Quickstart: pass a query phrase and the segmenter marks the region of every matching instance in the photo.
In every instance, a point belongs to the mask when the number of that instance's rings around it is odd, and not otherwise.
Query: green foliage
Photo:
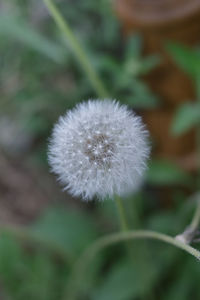
[[[178,44],[179,43],[171,42],[166,45],[168,51],[178,66],[188,74],[194,82],[195,90],[196,88],[197,101],[200,95],[199,92],[200,80],[199,82],[200,76],[200,53],[198,49],[191,49],[187,46]],[[176,136],[180,135],[184,133],[198,125],[200,121],[200,109],[199,100],[195,103],[191,103],[187,102],[179,106],[174,116],[172,123],[171,129],[171,133]]]
[[[50,41],[43,35],[32,28],[30,24],[26,23],[24,19],[23,22],[19,17],[10,15],[5,16],[1,16],[0,21],[0,36],[1,38],[6,36],[7,38],[19,40],[23,44],[30,47],[31,49],[35,50],[44,55],[52,60],[57,63],[63,63],[65,60],[65,52],[63,47],[58,45],[54,42]]]
[[[196,285],[198,276],[198,271],[195,277],[195,271],[196,267],[195,266],[195,262],[191,262],[190,260],[186,259],[185,264],[176,270],[174,275],[171,279],[171,283],[169,288],[163,297],[164,300],[187,300],[191,295],[198,294],[200,291],[199,285]],[[191,270],[194,276],[187,276],[190,275]],[[175,282],[173,281],[175,276],[177,278]]]
[[[1,235],[0,248],[0,273],[1,281],[5,289],[6,293],[12,297],[11,299],[19,300],[32,299],[47,300],[59,299],[56,297],[60,294],[57,289],[59,286],[59,280],[61,280],[60,274],[63,273],[59,270],[60,266],[53,261],[52,258],[42,251],[36,252],[34,255],[22,248],[19,242],[7,235]]]
[[[7,234],[1,234],[0,245],[0,277],[5,291],[12,299],[21,300],[29,299],[50,300],[58,300],[62,298],[72,267],[79,254],[95,239],[101,234],[101,230],[96,228],[97,222],[96,218],[83,211],[78,212],[73,210],[62,207],[47,209],[43,215],[29,229],[30,236],[34,236],[33,241],[27,244],[26,239],[23,243]],[[109,251],[103,251],[94,257],[82,279],[80,286],[81,295],[85,295],[82,299],[89,299],[102,300],[143,298],[147,297],[161,285],[165,285],[165,295],[179,295],[175,288],[176,282],[181,296],[182,294],[182,289],[179,285],[181,274],[181,270],[187,261],[185,253],[182,257],[179,250],[156,241],[149,241],[144,242],[130,243],[133,260],[130,261],[124,250],[124,245],[117,245]],[[146,217],[146,225],[149,229],[168,232],[170,234],[175,235],[182,228],[185,222],[186,215],[179,218],[179,212],[172,211],[156,213]],[[169,289],[162,281],[169,276],[171,279],[175,266],[179,276],[174,276],[173,282],[174,289],[170,283]],[[190,277],[193,278],[198,275],[198,269],[195,262],[190,259]],[[190,293],[191,289],[191,282],[184,288],[186,293]],[[192,285],[195,290],[194,295],[196,295],[198,280],[195,280]],[[55,251],[56,247],[62,249],[62,254]],[[44,242],[41,243],[36,243],[37,239]],[[45,247],[41,246],[44,243]]]
[[[170,53],[177,64],[179,66],[187,73],[194,78],[195,78],[199,77],[200,73],[200,53],[198,50],[194,50],[188,47],[189,46],[182,45],[178,43],[173,42],[169,42],[166,47],[169,53]]]
[[[37,238],[42,239],[52,244],[56,245],[65,251],[69,258],[73,258],[82,252],[84,248],[88,246],[97,236],[97,230],[95,227],[93,218],[89,215],[79,212],[71,210],[66,211],[65,209],[59,208],[49,208],[37,221],[34,225],[31,230],[32,234]]]
[[[171,130],[172,134],[177,136],[187,132],[189,130],[193,128],[200,123],[200,107],[199,103],[191,103],[187,102],[181,105],[180,105],[175,114],[173,119],[172,124]]]
[[[0,25],[1,52],[0,73],[2,95],[0,106],[1,115],[6,116],[22,128],[30,137],[30,148],[24,150],[26,155],[20,155],[21,161],[26,157],[35,162],[34,155],[42,161],[46,155],[47,137],[54,122],[60,115],[80,101],[96,96],[67,47],[64,43],[51,18],[44,11],[40,0],[3,1],[1,7],[10,5],[9,14],[1,12]],[[104,233],[116,230],[118,223],[113,201],[93,205],[85,204],[86,210],[73,210],[68,207],[48,207],[28,228],[29,240],[15,239],[9,235],[0,233],[0,275],[1,287],[0,298],[18,300],[61,300],[75,262],[85,248]],[[171,247],[152,241],[142,242],[138,241],[130,244],[135,259],[131,264],[124,245],[118,245],[111,249],[104,251],[94,258],[80,285],[83,292],[79,296],[81,300],[144,299],[185,300],[192,296],[196,300],[199,296],[199,264]],[[87,51],[90,59],[113,98],[116,98],[136,109],[152,109],[160,105],[158,97],[152,93],[141,77],[156,67],[162,59],[156,55],[146,57],[142,56],[143,47],[142,38],[138,33],[124,41],[120,32],[119,24],[113,14],[107,0],[95,1],[75,1],[68,0],[56,2],[71,26],[77,38]],[[158,203],[152,198],[151,187],[169,187],[178,192],[177,185],[192,187],[192,176],[173,163],[165,160],[156,160],[151,162],[147,177],[150,189],[127,200],[126,207],[129,215],[130,223],[137,227],[143,227],[175,235],[186,226],[191,215],[191,209],[186,208],[183,214],[180,213],[180,204],[175,193],[170,208],[163,210],[162,199]],[[178,65],[193,78],[198,81],[200,70],[200,55],[198,51],[171,42],[167,48]],[[199,118],[198,104],[186,103],[177,110],[172,126],[172,133],[178,136],[197,125]],[[141,221],[137,215],[137,208],[139,208]],[[15,135],[12,140],[18,140]],[[155,209],[152,214],[152,205]]]
[[[147,174],[147,181],[152,184],[159,185],[175,185],[179,184],[190,185],[192,181],[192,180],[189,174],[181,169],[180,167],[169,161],[165,160],[152,160],[149,165],[149,168]]]
[[[144,287],[144,282],[142,282],[135,269],[133,264],[130,264],[130,260],[123,260],[114,265],[113,265],[111,270],[106,274],[106,278],[104,278],[103,282],[96,290],[93,295],[92,299],[97,300],[127,300],[136,297],[140,294]]]
[[[91,216],[85,213],[71,210],[67,210],[63,207],[57,207],[55,208],[48,208],[42,216],[30,227],[28,233],[33,241],[30,241],[29,248],[22,248],[23,244],[18,240],[14,239],[11,235],[5,234],[1,234],[0,245],[0,277],[7,294],[18,300],[32,299],[47,300],[56,300],[60,299],[65,288],[67,277],[75,258],[97,237],[97,230]],[[101,265],[98,257],[95,261],[94,266],[91,266],[89,273],[84,275],[83,287],[89,289]],[[36,243],[37,240],[42,243]],[[41,247],[44,243],[45,247]]]
[[[140,76],[145,74],[158,65],[160,61],[159,57],[155,55],[145,58],[141,56],[142,48],[142,41],[140,36],[136,34],[135,36],[129,38],[126,44],[122,58],[115,57],[105,54],[96,62],[96,66],[103,78],[107,79],[111,85],[111,89],[113,97],[137,109],[151,109],[157,107],[159,104],[159,99],[152,93],[144,82],[140,78]]]
[[[46,150],[46,141],[53,124],[65,111],[84,99],[97,97],[87,79],[82,73],[81,69],[61,37],[52,19],[46,15],[37,22],[37,12],[44,8],[41,1],[19,2],[8,1],[11,8],[7,11],[2,11],[0,20],[1,56],[1,66],[0,77],[4,91],[0,106],[1,114],[5,114],[16,121],[25,132],[29,134],[30,140],[29,144],[33,147],[33,158],[35,162],[44,162],[44,154]],[[141,55],[143,48],[141,37],[137,34],[124,43],[121,36],[118,22],[111,12],[111,8],[105,0],[100,1],[94,4],[93,0],[73,2],[73,7],[70,0],[60,2],[58,6],[67,20],[79,41],[86,50],[90,60],[96,69],[112,97],[137,109],[151,109],[156,107],[159,103],[158,99],[149,89],[140,77],[148,72],[159,63],[159,58],[155,55],[145,58]],[[6,147],[5,152],[10,151]]]

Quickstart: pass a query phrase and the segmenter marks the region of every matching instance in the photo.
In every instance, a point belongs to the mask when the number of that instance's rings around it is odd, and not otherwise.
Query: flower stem
[[[128,223],[126,217],[125,211],[122,203],[122,199],[117,195],[114,196],[119,216],[121,229],[123,231],[127,231],[128,229]]]
[[[152,239],[162,241],[183,250],[188,253],[195,257],[196,259],[200,260],[200,252],[194,248],[174,238],[164,234],[152,231],[144,230],[137,230],[135,231],[130,231],[111,234],[99,239],[90,246],[81,256],[75,265],[72,275],[69,281],[68,286],[67,292],[62,300],[73,300],[77,299],[78,292],[80,288],[79,284],[84,280],[84,275],[86,271],[87,273],[87,268],[91,261],[100,251],[109,246],[114,245],[121,242],[136,239]]]
[[[200,190],[200,122],[197,126],[196,140],[197,150],[197,156],[198,176],[197,174],[198,180],[197,185],[199,192]],[[196,231],[200,223],[200,193],[198,193],[197,196],[197,205],[196,210],[191,223],[190,228],[194,230],[192,231]],[[195,84],[196,86],[196,91],[197,101],[199,104],[200,107],[200,77],[198,76],[197,76]]]
[[[200,123],[198,123],[196,129],[196,140],[197,156],[197,165],[198,169],[197,184],[198,189],[200,189]],[[200,76],[198,75],[195,80],[196,94],[197,100],[197,102],[199,105],[200,108]]]
[[[198,197],[197,202],[197,206],[192,220],[190,226],[191,229],[195,231],[195,229],[196,231],[200,223],[200,193],[196,196]]]
[[[60,30],[64,35],[66,39],[69,43],[71,47],[73,53],[76,58],[82,67],[82,68],[90,81],[94,89],[98,95],[99,97],[103,98],[108,97],[108,93],[105,88],[101,80],[95,70],[91,64],[89,59],[76,37],[74,35],[68,23],[67,22],[60,13],[56,6],[55,5],[52,0],[43,0],[54,20]]]
[[[145,277],[147,273],[146,271],[148,266],[146,265],[147,257],[146,252],[143,246],[141,245],[137,247],[137,245],[132,245],[130,241],[127,241],[125,247],[126,245],[128,256],[129,254],[130,261],[133,265],[134,267],[135,263],[135,259],[136,260],[140,266],[139,270],[139,274],[141,277],[141,279],[145,278]],[[125,210],[123,204],[123,200],[117,195],[114,196],[117,207],[118,212],[120,221],[121,229],[122,232],[127,232],[129,229],[128,221],[127,220]],[[139,223],[139,219],[136,207],[133,208],[134,214],[134,220],[136,228],[138,228],[140,224]],[[148,295],[149,299],[153,299],[154,298],[151,294]],[[134,203],[134,201],[131,202]]]
[[[176,236],[176,240],[177,239],[186,243],[186,244],[190,244],[193,240],[194,242],[198,229],[200,222],[200,122],[197,126],[196,131],[196,135],[197,163],[198,170],[197,175],[197,184],[198,192],[194,196],[195,200],[197,196],[197,204],[195,212],[192,220],[190,224],[185,230],[184,232]],[[194,82],[196,89],[196,93],[197,101],[200,108],[200,77],[198,76],[197,76]]]
[[[189,244],[196,240],[197,232],[198,234],[198,229],[200,222],[200,193],[197,193],[190,198],[193,198],[196,202],[197,200],[197,205],[191,222],[189,226],[187,226],[185,230],[180,234],[175,237],[177,239],[180,241],[185,242],[183,243]]]

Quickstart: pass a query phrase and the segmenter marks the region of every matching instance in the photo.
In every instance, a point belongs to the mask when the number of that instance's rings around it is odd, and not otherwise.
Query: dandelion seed
[[[110,100],[90,100],[78,105],[72,110],[67,112],[58,122],[54,127],[52,136],[50,140],[48,158],[53,172],[57,174],[65,189],[75,196],[81,196],[84,200],[89,200],[96,196],[101,199],[107,196],[112,197],[114,193],[122,196],[137,190],[141,184],[146,167],[146,163],[149,156],[148,133],[143,124],[140,117],[137,116],[124,105],[120,105],[118,102]]]

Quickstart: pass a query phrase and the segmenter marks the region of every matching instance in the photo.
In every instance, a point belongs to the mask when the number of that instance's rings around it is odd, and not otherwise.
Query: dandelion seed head
[[[67,190],[74,196],[81,196],[84,200],[89,200],[96,196],[101,199],[107,197],[111,197],[115,194],[122,196],[137,190],[141,183],[150,151],[148,141],[148,133],[143,124],[140,117],[128,109],[126,105],[120,105],[119,102],[111,100],[89,100],[78,105],[73,109],[67,112],[64,116],[60,117],[53,130],[52,136],[50,140],[48,158],[53,172],[57,174],[59,179]]]

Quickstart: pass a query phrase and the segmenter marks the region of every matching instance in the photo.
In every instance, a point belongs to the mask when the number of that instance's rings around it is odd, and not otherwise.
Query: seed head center
[[[99,165],[103,165],[102,166],[109,164],[111,158],[113,154],[114,146],[113,144],[105,134],[97,134],[99,135],[95,135],[86,141],[86,146],[85,153],[91,162],[95,162]]]

